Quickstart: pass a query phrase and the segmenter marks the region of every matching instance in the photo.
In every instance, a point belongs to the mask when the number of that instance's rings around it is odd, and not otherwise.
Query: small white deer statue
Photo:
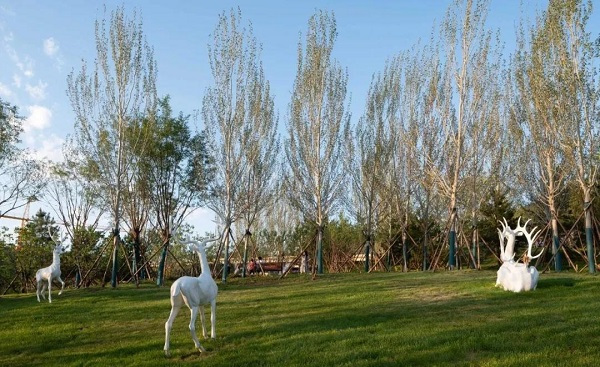
[[[60,261],[60,255],[65,252],[65,248],[62,245],[67,238],[67,236],[63,237],[63,239],[59,241],[55,240],[49,230],[50,237],[55,244],[53,251],[53,261],[50,266],[40,269],[36,273],[37,290],[36,293],[38,302],[40,302],[40,294],[45,301],[44,293],[48,288],[48,295],[49,303],[52,303],[51,294],[51,285],[53,280],[58,280],[62,285],[61,289],[58,295],[61,295],[64,288],[64,282],[61,278]]]
[[[193,248],[199,256],[201,264],[201,273],[199,277],[182,276],[172,284],[170,291],[171,311],[168,319],[165,324],[165,341],[164,350],[166,356],[170,356],[170,334],[173,322],[183,304],[185,304],[191,311],[191,318],[189,326],[190,332],[196,348],[201,352],[206,351],[199,342],[195,329],[195,322],[199,311],[200,313],[202,327],[203,337],[207,338],[205,323],[205,317],[203,305],[210,304],[211,310],[211,338],[216,338],[216,300],[218,289],[217,285],[212,277],[206,255],[205,249],[213,245],[207,246],[207,243],[218,241],[220,237],[205,240],[200,242],[186,238],[181,242],[185,244],[191,244]]]
[[[502,232],[498,229],[500,241],[500,252],[502,264],[497,273],[497,277],[496,286],[508,291],[517,292],[535,290],[537,286],[539,275],[537,269],[533,266],[529,266],[529,262],[542,254],[543,250],[536,256],[531,256],[532,247],[541,231],[536,232],[537,226],[530,232],[526,229],[529,219],[522,227],[519,218],[517,226],[514,230],[510,227],[504,218],[504,223],[500,222],[503,228]],[[514,260],[514,246],[516,237],[523,235],[526,237],[528,244],[528,251],[522,256],[523,263]]]

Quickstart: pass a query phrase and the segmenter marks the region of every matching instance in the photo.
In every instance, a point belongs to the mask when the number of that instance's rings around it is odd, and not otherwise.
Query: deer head
[[[182,244],[187,245],[191,245],[192,248],[197,251],[202,250],[206,250],[204,249],[209,248],[214,244],[207,245],[207,244],[215,241],[220,240],[221,236],[205,239],[201,241],[195,240],[187,236],[183,237],[177,233],[178,227],[171,225],[172,231],[172,237]]]
[[[48,233],[51,240],[55,243],[55,248],[54,246],[53,252],[59,255],[60,255],[65,252],[66,252],[66,248],[62,245],[67,241],[68,235],[63,236],[63,238],[57,241],[54,237],[49,227],[48,229]]]

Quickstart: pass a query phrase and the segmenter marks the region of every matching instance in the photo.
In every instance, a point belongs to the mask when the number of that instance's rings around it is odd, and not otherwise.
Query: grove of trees
[[[5,228],[0,243],[0,292],[32,290],[33,275],[51,256],[49,231],[65,231],[72,250],[63,256],[63,275],[73,287],[154,279],[161,286],[165,278],[199,273],[198,259],[173,239],[173,230],[194,233],[186,218],[195,208],[208,207],[217,215],[221,241],[209,254],[213,274],[225,282],[235,268],[244,276],[248,259],[261,257],[272,263],[300,263],[300,255],[307,252],[312,272],[417,270],[497,268],[499,248],[496,227],[503,216],[513,225],[519,216],[531,219],[543,232],[536,246],[547,249],[537,261],[538,270],[597,271],[596,244],[600,235],[597,168],[600,162],[600,86],[599,82],[600,40],[586,29],[593,2],[582,0],[552,0],[533,20],[524,18],[516,29],[517,47],[507,55],[496,31],[487,26],[490,0],[455,0],[428,40],[396,54],[392,54],[380,71],[374,71],[362,115],[352,119],[349,110],[349,73],[333,55],[338,35],[335,13],[316,9],[298,41],[297,68],[284,118],[277,115],[268,75],[261,61],[262,46],[238,8],[219,14],[208,49],[212,81],[199,104],[201,128],[192,127],[193,116],[172,112],[170,95],[157,90],[158,64],[138,13],[119,7],[95,23],[96,58],[67,76],[67,93],[75,114],[74,133],[64,146],[64,161],[45,165],[30,158],[18,145],[23,122],[16,107],[0,100],[0,216],[6,216],[36,200],[45,200],[56,214],[56,220],[41,210],[13,233]],[[111,223],[107,233],[101,223]]]

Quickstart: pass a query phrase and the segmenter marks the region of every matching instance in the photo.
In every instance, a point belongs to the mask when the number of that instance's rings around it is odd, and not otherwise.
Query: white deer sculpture
[[[48,295],[49,303],[51,303],[51,285],[53,280],[58,280],[62,285],[61,289],[58,295],[61,295],[64,288],[64,282],[61,278],[60,261],[60,255],[66,251],[62,245],[67,238],[67,236],[63,237],[63,239],[59,241],[55,240],[49,230],[50,237],[55,244],[53,251],[53,261],[50,266],[40,269],[36,273],[37,290],[36,293],[38,302],[40,302],[40,294],[45,301],[44,293],[48,288]]]
[[[205,249],[211,246],[207,246],[207,243],[217,241],[220,237],[207,239],[201,242],[192,240],[188,238],[183,240],[182,243],[191,245],[198,254],[201,262],[201,273],[199,277],[182,276],[172,284],[170,291],[171,311],[168,319],[165,324],[165,342],[164,349],[166,356],[170,356],[170,334],[173,322],[184,302],[191,311],[191,318],[189,326],[190,332],[196,348],[201,352],[205,352],[197,337],[195,329],[195,322],[199,310],[201,318],[203,337],[207,338],[205,323],[205,317],[203,305],[210,304],[211,310],[211,338],[216,338],[216,300],[218,289],[217,285],[212,277],[206,255]]]
[[[532,256],[531,251],[533,246],[541,231],[536,232],[537,226],[530,232],[526,229],[529,219],[522,227],[520,224],[520,217],[517,226],[513,231],[504,218],[504,223],[500,222],[503,228],[502,232],[498,229],[500,241],[501,259],[503,262],[497,273],[496,287],[501,287],[505,290],[515,292],[528,291],[536,289],[539,276],[537,269],[533,266],[529,266],[529,262],[533,259],[537,258],[543,253],[543,249],[537,256]],[[528,244],[528,251],[522,256],[523,263],[514,260],[514,244],[517,236],[523,235],[526,237]]]

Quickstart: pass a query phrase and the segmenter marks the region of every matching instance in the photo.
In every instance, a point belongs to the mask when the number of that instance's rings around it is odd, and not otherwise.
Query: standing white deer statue
[[[220,237],[205,240],[200,242],[186,238],[181,242],[185,244],[191,244],[193,248],[197,253],[200,259],[201,267],[201,273],[199,277],[182,276],[172,284],[170,291],[171,311],[168,319],[165,324],[165,342],[164,349],[166,356],[170,356],[170,334],[173,322],[183,304],[185,304],[191,311],[191,318],[189,326],[190,332],[196,348],[201,352],[206,351],[199,342],[195,329],[195,322],[199,310],[201,318],[203,337],[207,338],[205,323],[205,317],[203,305],[210,304],[211,310],[211,338],[216,338],[216,299],[218,288],[212,277],[206,255],[205,249],[211,246],[207,246],[207,243],[217,241]]]
[[[58,295],[61,295],[64,288],[64,282],[61,278],[60,261],[60,255],[65,252],[65,248],[62,245],[67,238],[67,236],[63,237],[63,239],[59,241],[55,240],[49,230],[50,237],[55,244],[53,251],[53,261],[50,266],[40,269],[36,273],[37,290],[36,293],[38,302],[40,302],[40,294],[45,301],[44,293],[48,288],[48,295],[49,303],[52,303],[51,294],[51,285],[53,280],[58,280],[62,285],[61,289]]]
[[[538,258],[544,250],[534,257],[531,253],[532,247],[541,232],[541,231],[536,232],[537,226],[530,233],[526,228],[529,220],[521,227],[520,218],[514,231],[509,225],[504,217],[504,223],[500,222],[503,228],[502,232],[498,229],[500,244],[500,257],[503,262],[497,273],[496,287],[501,287],[505,290],[515,292],[535,290],[537,286],[539,275],[537,269],[533,266],[529,266],[529,262],[533,259]],[[516,237],[523,235],[527,238],[528,245],[527,253],[522,256],[523,263],[514,260],[514,246]]]

